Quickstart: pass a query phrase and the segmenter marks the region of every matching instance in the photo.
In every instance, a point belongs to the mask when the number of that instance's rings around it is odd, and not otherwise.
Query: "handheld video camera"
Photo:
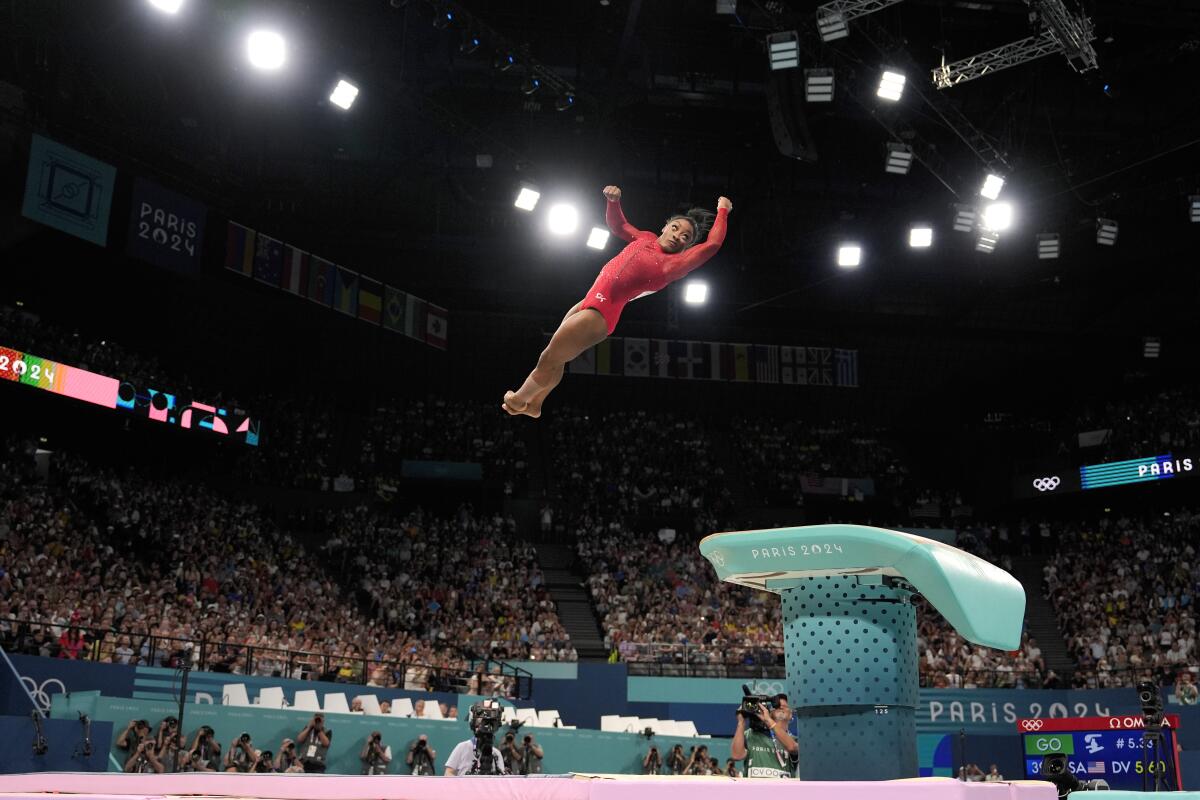
[[[747,685],[743,685],[743,698],[737,712],[746,720],[751,729],[765,733],[768,729],[759,716],[759,705],[772,709],[780,707],[777,698],[765,695],[753,694]]]
[[[472,706],[470,710],[470,720],[469,725],[472,732],[478,737],[484,736],[491,737],[501,727],[502,712],[499,703],[484,701]]]

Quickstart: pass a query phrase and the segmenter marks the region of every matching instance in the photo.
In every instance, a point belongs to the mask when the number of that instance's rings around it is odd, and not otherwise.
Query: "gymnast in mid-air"
[[[620,206],[621,190],[615,186],[608,186],[602,191],[607,200],[606,220],[613,234],[630,243],[605,265],[585,298],[569,310],[545,350],[540,354],[537,365],[517,391],[506,391],[502,407],[509,414],[539,417],[545,398],[561,381],[567,363],[611,335],[626,304],[635,299],[658,291],[696,269],[716,254],[724,240],[731,201],[725,196],[718,197],[716,213],[696,208],[669,218],[659,234],[634,228],[625,218]]]

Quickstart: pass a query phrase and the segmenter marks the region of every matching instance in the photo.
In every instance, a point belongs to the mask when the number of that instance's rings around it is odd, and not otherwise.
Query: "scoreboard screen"
[[[1021,733],[1026,779],[1039,779],[1043,757],[1052,753],[1065,753],[1071,771],[1080,782],[1103,778],[1112,789],[1141,791],[1144,776],[1152,788],[1155,774],[1165,774],[1172,788],[1179,789],[1175,729],[1163,727],[1161,744],[1147,743],[1145,757],[1143,759],[1143,729],[1109,726],[1129,718],[1103,718],[1114,722],[1101,725],[1078,726],[1070,724],[1086,722],[1081,719],[1039,720],[1059,725],[1043,725],[1041,730],[1030,731],[1027,726]],[[1066,728],[1081,727],[1076,730],[1049,730],[1058,727]],[[1021,720],[1025,723],[1040,722],[1036,720]]]

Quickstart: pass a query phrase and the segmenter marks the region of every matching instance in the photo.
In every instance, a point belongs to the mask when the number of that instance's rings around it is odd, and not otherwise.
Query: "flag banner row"
[[[610,337],[582,354],[570,363],[568,368],[571,373],[608,376],[643,377],[854,388],[859,387],[858,350],[841,348],[745,344],[676,340]]]
[[[448,313],[446,309],[370,277],[312,254],[235,222],[229,221],[224,265],[226,269],[319,304],[346,315],[409,337],[443,350],[447,348]]]

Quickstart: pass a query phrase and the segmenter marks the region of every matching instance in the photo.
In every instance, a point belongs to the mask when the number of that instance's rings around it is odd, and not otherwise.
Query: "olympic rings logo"
[[[1037,478],[1032,481],[1032,485],[1040,492],[1052,491],[1058,487],[1061,482],[1058,476]]]
[[[716,567],[722,567],[726,564],[724,553],[719,550],[715,550],[709,555],[709,559]]]
[[[1038,719],[1028,720],[1021,720],[1021,727],[1026,731],[1035,731],[1040,730],[1043,726],[1043,720]]]
[[[49,685],[56,684],[61,694],[67,694],[66,687],[60,679],[54,678],[47,679],[39,686],[34,678],[26,676],[19,676],[22,684],[42,712],[49,713],[51,706],[50,693],[46,690]]]

